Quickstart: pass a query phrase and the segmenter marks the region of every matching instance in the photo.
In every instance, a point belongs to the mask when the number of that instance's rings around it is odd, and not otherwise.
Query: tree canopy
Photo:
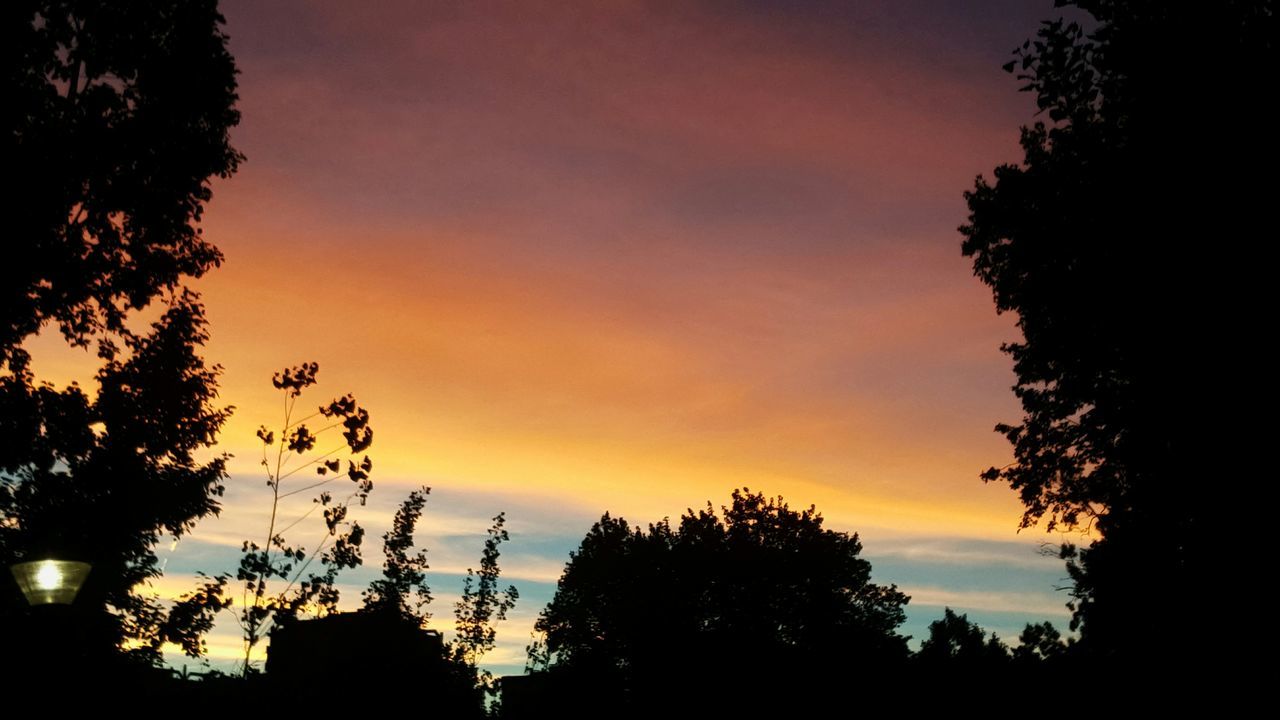
[[[425,486],[410,493],[397,510],[393,520],[392,528],[383,535],[384,564],[382,577],[373,580],[362,594],[364,611],[391,615],[416,626],[424,626],[431,615],[426,609],[433,597],[426,582],[426,572],[429,567],[425,549],[410,555],[414,545],[414,532],[431,489]]]
[[[908,598],[894,587],[873,584],[858,536],[826,529],[816,508],[794,510],[782,500],[745,490],[733,492],[731,506],[686,513],[674,527],[667,519],[643,529],[607,514],[591,528],[565,568],[553,599],[535,625],[545,636],[545,646],[532,649],[552,670],[600,674],[604,685],[612,681],[630,689],[668,687],[667,683],[693,677],[710,686],[716,678],[769,676],[779,683],[798,674],[828,672],[834,667],[900,660],[906,656],[906,639],[897,634]]]
[[[198,223],[211,193],[209,179],[232,175],[243,157],[229,145],[229,129],[237,123],[235,65],[228,51],[215,0],[106,4],[89,0],[19,0],[3,4],[5,83],[3,154],[12,182],[5,193],[7,232],[12,239],[0,268],[0,362],[5,362],[20,342],[47,322],[56,322],[68,340],[82,346],[101,330],[124,331],[127,312],[146,305],[160,293],[178,287],[185,276],[197,277],[220,262],[221,254],[202,236]]]
[[[91,562],[93,569],[78,602],[102,610],[94,622],[98,652],[132,640],[133,652],[155,660],[167,634],[164,608],[151,599],[133,593],[135,585],[160,573],[153,549],[162,534],[184,535],[198,519],[217,511],[225,470],[225,456],[201,460],[197,451],[210,446],[230,411],[214,405],[218,367],[207,367],[196,351],[207,338],[202,308],[191,298],[178,298],[147,334],[127,339],[124,358],[109,361],[97,372],[97,391],[92,397],[76,385],[60,390],[48,385],[33,386],[32,375],[23,363],[0,380],[0,563],[55,557]],[[22,605],[20,597],[4,597],[5,610]],[[176,641],[188,628],[173,627]]]
[[[21,0],[3,5],[5,98],[0,139],[12,180],[3,197],[9,238],[0,265],[0,563],[59,554],[94,564],[78,603],[95,610],[92,634],[99,649],[128,645],[132,653],[155,661],[162,641],[195,642],[200,618],[168,614],[158,602],[132,593],[137,583],[160,573],[153,548],[161,534],[181,535],[218,507],[226,459],[199,453],[210,447],[231,409],[216,406],[218,365],[207,365],[199,353],[208,336],[203,307],[183,283],[217,265],[222,256],[203,236],[199,225],[213,178],[232,175],[242,158],[229,144],[229,130],[237,123],[235,70],[215,0],[106,4],[84,0]],[[101,364],[92,390],[43,384],[22,343],[51,324],[75,347],[96,343]],[[148,331],[129,322],[135,311],[161,298],[165,307]],[[8,593],[0,601],[6,613],[22,605]]]
[[[997,668],[1009,659],[1009,650],[994,632],[989,635],[978,625],[968,620],[967,615],[955,613],[950,607],[944,609],[944,616],[930,624],[928,637],[924,639],[916,656],[917,661],[928,666],[943,666],[962,667],[968,670],[988,670]]]
[[[1226,339],[1258,305],[1254,238],[1263,231],[1268,183],[1255,181],[1252,165],[1275,156],[1275,139],[1250,133],[1256,97],[1274,63],[1274,2],[1226,2],[1207,5],[1105,0],[1059,1],[1088,13],[1077,22],[1047,20],[1008,64],[1046,117],[1021,130],[1022,164],[1002,166],[965,195],[971,215],[961,230],[976,275],[992,289],[998,311],[1016,313],[1023,338],[1003,348],[1013,357],[1022,422],[996,426],[1014,446],[1014,463],[984,472],[984,479],[1008,482],[1026,506],[1022,524],[1094,531],[1091,546],[1079,553],[1068,545],[1077,614],[1086,646],[1104,653],[1185,651],[1197,643],[1185,633],[1175,642],[1168,630],[1185,613],[1167,593],[1208,576],[1230,550],[1221,533],[1230,517],[1228,494],[1206,485],[1232,467],[1233,434],[1223,423],[1234,402],[1221,386],[1251,361]]]

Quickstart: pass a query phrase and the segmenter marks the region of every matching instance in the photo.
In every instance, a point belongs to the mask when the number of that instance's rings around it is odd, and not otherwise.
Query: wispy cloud
[[[898,588],[911,597],[910,605],[918,607],[940,608],[949,607],[958,611],[978,611],[1022,613],[1032,616],[1042,616],[1048,619],[1061,619],[1070,617],[1070,611],[1065,607],[1066,597],[1043,592],[993,592],[977,590],[958,590],[939,587],[917,586],[906,586]]]
[[[1063,562],[1056,555],[1057,546],[1047,543],[981,541],[968,538],[941,538],[935,537],[899,538],[872,538],[865,543],[867,548],[863,555],[874,562],[878,558],[892,558],[922,564],[937,564],[971,566],[1004,566],[1040,570],[1061,570]]]

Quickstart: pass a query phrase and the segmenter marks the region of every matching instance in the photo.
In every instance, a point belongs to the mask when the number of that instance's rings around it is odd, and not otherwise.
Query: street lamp
[[[72,604],[78,592],[88,575],[91,567],[89,563],[74,561],[44,559],[13,564],[10,569],[16,581],[30,605]]]

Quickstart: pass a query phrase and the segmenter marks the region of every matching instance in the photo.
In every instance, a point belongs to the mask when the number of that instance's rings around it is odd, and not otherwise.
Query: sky
[[[1067,622],[1065,569],[1042,546],[1080,538],[1018,528],[1022,508],[1008,486],[983,484],[980,471],[1012,461],[1010,448],[992,426],[1021,417],[1002,343],[1018,338],[1014,317],[1000,316],[960,250],[965,190],[999,164],[1019,160],[1018,127],[1034,120],[1034,103],[1000,67],[1053,9],[1052,2],[404,2],[352,3],[224,1],[229,47],[239,68],[241,122],[231,140],[248,158],[233,178],[217,181],[202,227],[227,261],[195,284],[206,302],[212,336],[204,357],[222,366],[220,402],[236,407],[217,449],[234,455],[221,514],[161,553],[167,572],[146,591],[170,598],[190,588],[196,574],[234,571],[243,540],[265,535],[271,505],[254,430],[281,422],[281,402],[269,379],[280,368],[315,360],[321,381],[302,400],[315,406],[351,391],[372,416],[375,490],[353,514],[369,532],[365,568],[343,575],[344,607],[354,607],[380,560],[377,541],[408,491],[426,484],[432,491],[417,537],[432,564],[433,624],[450,637],[453,605],[468,567],[477,567],[489,519],[504,511],[511,537],[502,547],[501,570],[521,596],[485,664],[499,674],[520,671],[536,615],[550,599],[568,554],[605,510],[639,525],[728,500],[743,486],[822,511],[829,529],[859,533],[876,582],[895,584],[912,597],[903,631],[919,640],[947,605],[1012,641],[1026,622]],[[84,358],[43,337],[35,343],[37,372],[59,381],[83,374]],[[210,664],[226,669],[240,653],[238,630],[228,618],[210,635]],[[324,531],[304,521],[289,539],[311,547]]]

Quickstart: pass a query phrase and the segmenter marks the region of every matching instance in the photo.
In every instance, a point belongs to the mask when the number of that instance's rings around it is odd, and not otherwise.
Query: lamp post
[[[47,558],[15,563],[9,569],[28,606],[25,612],[5,613],[4,621],[6,638],[5,651],[0,653],[0,666],[6,677],[20,681],[43,681],[51,671],[75,666],[92,667],[93,663],[85,653],[86,641],[92,629],[81,613],[73,604],[90,571],[90,563]]]
[[[33,606],[55,604],[71,605],[92,568],[85,562],[49,559],[18,563],[11,565],[10,570],[28,603]]]

